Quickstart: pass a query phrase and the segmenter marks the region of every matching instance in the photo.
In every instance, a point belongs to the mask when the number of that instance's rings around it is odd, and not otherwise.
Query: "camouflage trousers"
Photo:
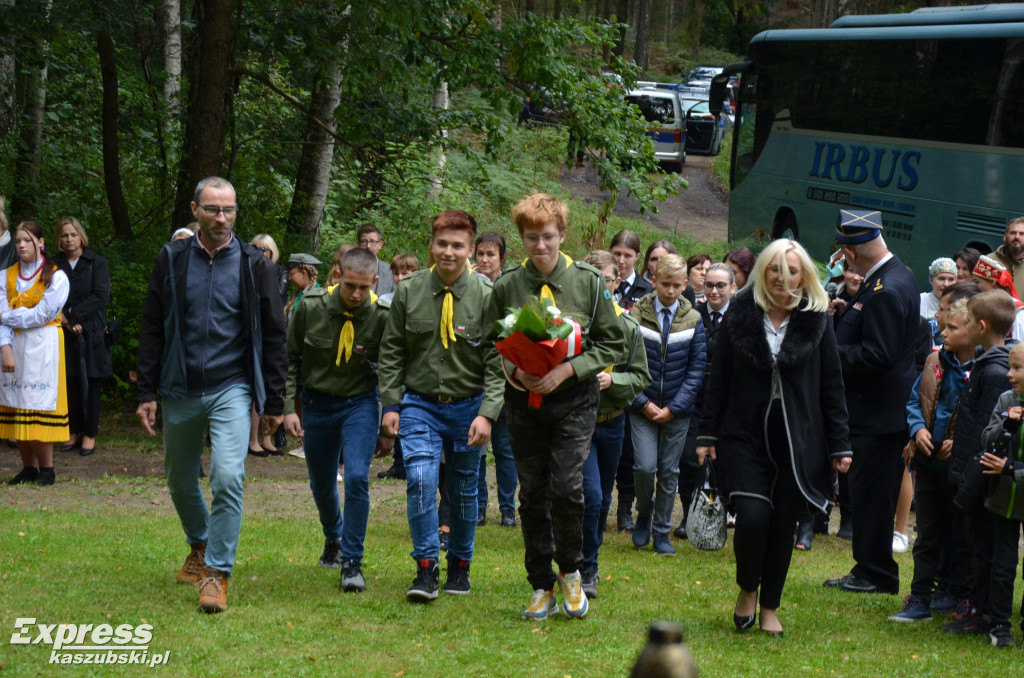
[[[557,578],[551,565],[554,560],[562,573],[569,573],[583,567],[582,542],[582,524],[584,512],[583,483],[583,464],[588,454],[596,423],[599,389],[596,379],[590,379],[562,392],[545,396],[540,408],[528,408],[526,394],[510,387],[506,387],[506,407],[509,434],[520,483],[520,515],[525,547],[525,565],[528,579],[533,589],[553,589]]]

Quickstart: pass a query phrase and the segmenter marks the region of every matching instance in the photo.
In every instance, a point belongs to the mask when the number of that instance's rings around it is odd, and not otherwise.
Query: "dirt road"
[[[679,195],[671,196],[658,206],[658,213],[640,214],[635,201],[624,194],[620,196],[614,213],[621,215],[641,218],[660,230],[682,234],[688,234],[702,242],[727,239],[728,217],[726,196],[707,173],[711,157],[688,154],[682,173],[689,183],[689,189],[680,190]],[[590,204],[598,204],[604,201],[605,195],[600,189],[596,171],[590,165],[564,172],[561,179],[562,185],[576,197]]]

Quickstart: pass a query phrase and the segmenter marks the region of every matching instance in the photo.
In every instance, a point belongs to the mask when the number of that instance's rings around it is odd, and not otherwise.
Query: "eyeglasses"
[[[364,247],[375,245],[382,244],[382,239],[369,240],[371,239],[362,239],[358,241],[359,246]]]
[[[535,234],[524,235],[523,240],[524,244],[534,246],[543,241],[545,245],[550,245],[556,242],[561,235],[556,233],[554,234],[547,234],[539,236]]]
[[[704,286],[705,291],[724,291],[731,283],[721,282],[719,283],[705,283]]]
[[[234,216],[238,211],[238,207],[234,206],[224,207],[214,206],[198,205],[204,211],[207,216],[216,217],[222,212],[224,213],[225,217],[230,218]]]

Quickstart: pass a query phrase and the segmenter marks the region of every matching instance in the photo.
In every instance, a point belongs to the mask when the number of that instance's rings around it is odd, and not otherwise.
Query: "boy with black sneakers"
[[[1021,423],[1024,412],[1024,345],[1019,343],[1010,348],[1008,377],[1013,389],[1003,393],[997,402],[982,441],[987,451],[994,442],[1001,455],[986,451],[980,461],[986,475],[993,479],[989,486],[990,493],[984,505],[991,513],[993,537],[992,544],[989,601],[990,641],[994,647],[1009,647],[1015,645],[1010,629],[1015,577],[1018,559],[1018,547],[1024,510],[1024,441]]]
[[[377,281],[376,259],[370,251],[356,248],[345,254],[340,261],[341,277],[339,284],[331,289],[311,288],[294,307],[288,329],[288,348],[289,365],[286,391],[284,427],[291,435],[304,438],[305,461],[326,544],[318,564],[323,567],[341,568],[341,588],[346,592],[366,590],[361,565],[369,511],[369,469],[377,439],[372,433],[378,426],[377,362],[379,345],[388,314],[371,290]],[[345,463],[344,483],[345,507],[342,513],[337,486],[337,473],[340,457]],[[302,405],[302,421],[295,412],[295,396],[298,392]]]
[[[574,261],[559,250],[567,235],[568,208],[549,194],[534,194],[520,201],[511,212],[528,257],[521,265],[508,270],[495,282],[485,320],[485,343],[490,349],[498,334],[494,323],[506,316],[507,309],[522,306],[529,295],[554,305],[583,328],[581,351],[538,378],[506,363],[505,371],[509,382],[504,391],[509,432],[520,483],[520,515],[524,539],[526,575],[534,592],[522,618],[543,619],[559,611],[554,590],[557,580],[563,596],[561,611],[571,618],[582,618],[590,608],[581,587],[583,502],[583,469],[594,431],[600,396],[597,375],[620,358],[625,351],[625,332],[618,321],[612,299],[600,272],[588,264]],[[529,391],[543,395],[542,404],[536,408],[528,406]],[[552,570],[552,560],[558,563],[559,575]]]
[[[379,375],[383,413],[381,426],[387,436],[401,435],[407,480],[407,510],[417,574],[406,596],[411,601],[430,602],[438,597],[439,547],[437,496],[441,455],[445,455],[447,479],[452,508],[445,593],[460,595],[470,592],[469,569],[473,554],[477,514],[478,473],[481,448],[489,440],[492,424],[502,410],[500,366],[494,353],[484,351],[481,340],[485,308],[492,290],[490,281],[471,272],[466,262],[473,253],[477,228],[475,220],[462,210],[444,210],[433,220],[430,247],[435,266],[410,274],[396,289],[381,343]]]
[[[907,418],[911,439],[904,451],[905,461],[916,470],[916,491],[917,539],[913,548],[914,570],[910,594],[905,598],[903,610],[889,617],[889,621],[904,622],[931,620],[931,601],[936,581],[943,538],[952,519],[953,491],[948,479],[948,463],[953,441],[948,427],[964,387],[966,378],[974,367],[975,347],[968,337],[966,299],[960,299],[944,315],[942,332],[943,348],[929,355],[912,391],[907,407]]]
[[[964,471],[971,459],[979,450],[983,433],[998,398],[1010,385],[1007,377],[1009,348],[1005,344],[1005,338],[1013,323],[1016,311],[1013,299],[1000,289],[977,294],[968,301],[968,341],[977,346],[975,366],[960,398],[949,469],[950,484],[957,489],[953,515],[953,537],[956,550],[956,573],[958,589],[971,591],[967,597],[960,600],[954,613],[954,621],[941,627],[944,631],[963,634],[985,634],[989,630],[985,615],[987,610],[989,586],[988,577],[989,565],[983,555],[990,540],[990,519],[979,497],[973,497],[963,491]]]

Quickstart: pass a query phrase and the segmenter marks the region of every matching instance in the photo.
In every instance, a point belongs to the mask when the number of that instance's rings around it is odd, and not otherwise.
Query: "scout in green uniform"
[[[597,375],[601,395],[593,438],[583,468],[584,512],[581,581],[582,589],[589,599],[597,599],[598,571],[598,553],[603,540],[616,475],[626,433],[626,419],[625,410],[652,381],[638,321],[615,304],[615,309],[626,336],[626,350],[615,362]],[[618,268],[614,257],[609,251],[597,250],[587,255],[584,261],[599,270],[610,293],[614,293],[620,283]]]
[[[520,513],[525,545],[527,577],[535,593],[523,617],[542,618],[558,610],[553,589],[557,578],[550,564],[556,558],[560,572],[557,577],[563,594],[562,610],[570,617],[584,617],[589,606],[581,590],[583,497],[583,464],[588,454],[596,420],[600,393],[596,375],[619,359],[625,351],[625,334],[600,272],[588,264],[573,261],[558,250],[566,235],[568,209],[556,197],[537,193],[517,203],[512,215],[529,258],[520,266],[505,272],[494,285],[485,321],[485,341],[490,348],[496,338],[495,321],[505,317],[507,308],[520,307],[529,295],[551,300],[568,317],[579,322],[583,329],[582,351],[538,378],[510,365],[505,368],[511,379],[505,389],[506,415],[520,482]],[[540,408],[529,408],[527,390],[544,395]]]
[[[376,258],[366,250],[354,249],[341,258],[341,281],[330,292],[320,287],[308,290],[293,311],[288,330],[287,350],[289,359],[284,424],[290,434],[304,438],[305,460],[325,539],[319,566],[341,568],[341,588],[346,591],[361,591],[366,588],[361,566],[369,509],[368,474],[377,438],[367,433],[377,429],[379,401],[377,390],[378,349],[388,312],[376,304],[372,288],[376,279]],[[337,470],[342,454],[345,466],[345,507],[342,515],[337,488]],[[302,404],[302,422],[295,412],[294,397],[298,391]]]
[[[432,224],[431,252],[436,263],[431,269],[413,273],[403,280],[395,292],[380,349],[380,382],[384,432],[401,437],[407,480],[407,511],[418,574],[406,595],[412,601],[432,601],[438,596],[438,565],[439,545],[437,514],[438,473],[443,449],[452,509],[448,556],[448,573],[444,592],[463,595],[470,591],[469,568],[472,559],[477,515],[477,485],[481,447],[489,440],[492,424],[502,410],[500,365],[493,351],[486,361],[481,339],[485,308],[492,284],[468,270],[467,261],[472,254],[477,225],[470,215],[460,210],[440,212]],[[492,374],[485,393],[485,370]]]

